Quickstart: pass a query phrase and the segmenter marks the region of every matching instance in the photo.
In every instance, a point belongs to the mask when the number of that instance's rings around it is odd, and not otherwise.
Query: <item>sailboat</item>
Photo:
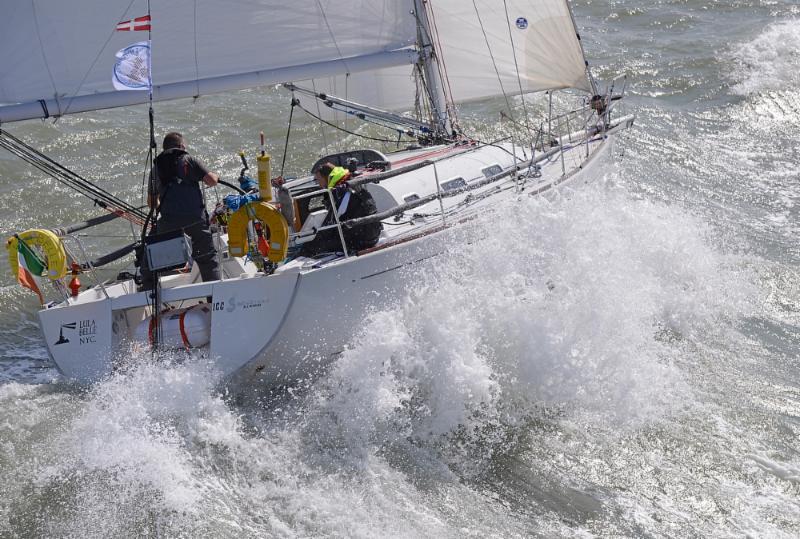
[[[615,114],[625,86],[617,80],[600,89],[589,69],[571,9],[567,0],[301,0],[206,0],[199,2],[147,2],[140,0],[83,0],[79,11],[71,3],[36,0],[10,7],[0,24],[4,53],[0,67],[0,145],[98,202],[109,214],[72,226],[22,232],[9,239],[11,268],[19,278],[28,248],[43,264],[39,279],[51,282],[54,295],[37,314],[51,360],[65,377],[82,382],[95,382],[126,366],[132,347],[165,350],[210,362],[232,384],[260,384],[265,387],[295,383],[335,359],[362,325],[365,311],[395,300],[418,273],[456,242],[472,241],[470,225],[476,218],[570,185],[591,181],[605,174],[615,136],[632,125],[634,117]],[[156,292],[140,291],[134,276],[122,273],[116,280],[79,285],[76,276],[91,278],[95,267],[131,252],[133,245],[93,260],[84,251],[74,232],[116,218],[126,218],[146,227],[150,224],[140,208],[110,196],[104,189],[56,163],[7,131],[10,123],[238,90],[280,84],[294,106],[307,99],[318,102],[321,109],[393,129],[404,147],[389,153],[364,144],[322,157],[308,168],[308,173],[283,184],[293,200],[293,213],[280,212],[270,182],[269,158],[264,151],[258,156],[259,174],[258,209],[234,226],[235,212],[221,213],[216,238],[223,272],[220,281],[202,282],[197,271],[160,273]],[[341,248],[312,257],[298,256],[298,248],[321,232],[327,211],[318,202],[329,193],[315,185],[311,172],[323,161],[351,168],[352,182],[365,188],[376,201],[376,214],[330,225],[343,238]],[[478,141],[460,127],[458,116],[462,104],[483,99],[503,99],[517,135],[495,141]],[[112,83],[111,68],[138,28],[148,32],[150,91],[118,90]],[[348,251],[342,231],[369,222],[385,224],[377,245],[357,252]],[[565,90],[577,104],[571,111],[532,118],[534,95],[552,101],[554,92]],[[170,255],[180,251],[185,239],[175,236],[166,246]],[[258,250],[262,227],[272,250]]]

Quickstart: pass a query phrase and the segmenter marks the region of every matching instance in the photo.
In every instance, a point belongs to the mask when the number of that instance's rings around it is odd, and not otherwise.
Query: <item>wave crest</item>
[[[735,48],[732,52],[734,68],[732,75],[738,82],[731,88],[736,94],[747,95],[765,91],[790,89],[800,84],[800,20],[778,22],[770,25],[756,38]]]

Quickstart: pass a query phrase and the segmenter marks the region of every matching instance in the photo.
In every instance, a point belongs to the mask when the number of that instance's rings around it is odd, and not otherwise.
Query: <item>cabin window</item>
[[[419,195],[416,193],[409,193],[403,197],[404,202],[406,203],[410,203],[416,201],[420,199]]]
[[[483,169],[482,168],[482,172],[487,179],[498,174],[502,172],[502,167],[498,164],[493,164]]]
[[[441,186],[442,191],[448,191],[457,189],[462,188],[467,186],[466,180],[462,177],[457,177],[442,183]]]

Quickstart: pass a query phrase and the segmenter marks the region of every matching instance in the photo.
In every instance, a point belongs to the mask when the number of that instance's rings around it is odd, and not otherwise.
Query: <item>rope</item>
[[[293,113],[295,106],[299,105],[299,101],[294,97],[294,93],[293,91],[288,123],[284,149],[281,165],[280,176],[283,177],[286,160],[287,157],[288,147],[292,125]]]

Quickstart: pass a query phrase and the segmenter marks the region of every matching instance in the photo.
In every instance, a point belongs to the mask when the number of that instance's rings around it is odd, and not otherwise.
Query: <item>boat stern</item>
[[[116,323],[112,318],[111,299],[105,298],[96,301],[73,305],[65,305],[39,311],[38,315],[40,325],[49,355],[61,373],[67,378],[79,380],[96,380],[111,374],[112,366],[110,359],[112,352],[112,339]]]

